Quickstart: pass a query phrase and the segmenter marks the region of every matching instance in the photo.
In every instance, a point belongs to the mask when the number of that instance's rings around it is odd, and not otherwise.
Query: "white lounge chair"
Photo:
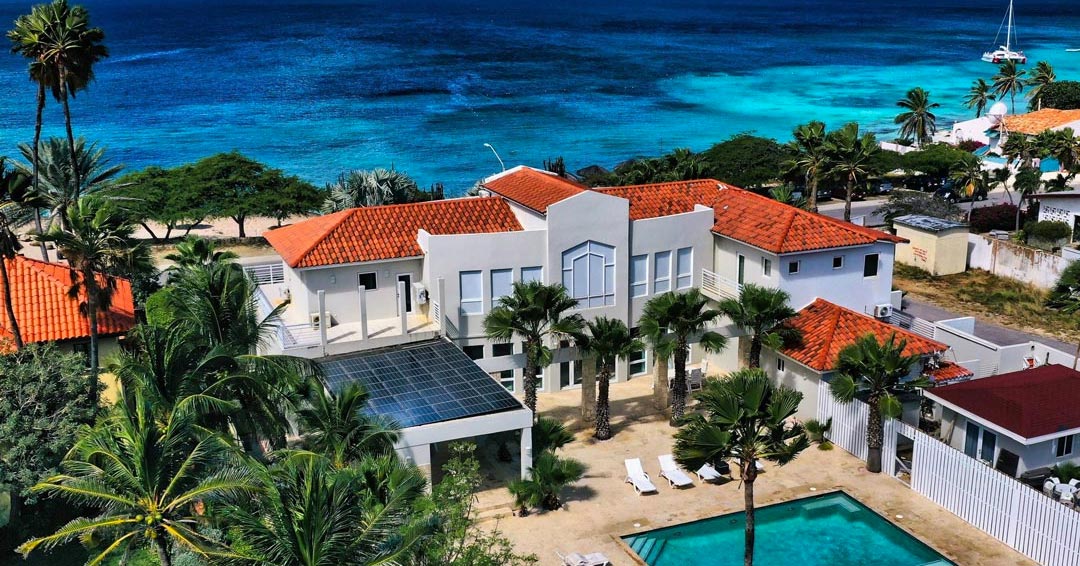
[[[635,458],[631,459],[625,459],[624,464],[627,472],[626,483],[631,483],[638,494],[647,493],[656,493],[657,489],[643,468],[640,459]]]
[[[1080,487],[1080,479],[1079,479],[1073,478],[1075,479],[1072,479],[1067,483],[1071,486],[1076,487]]]
[[[687,377],[687,388],[688,392],[700,391],[703,387],[703,369],[692,369]]]
[[[571,553],[564,555],[556,551],[557,556],[561,559],[564,566],[608,566],[611,562],[606,556],[601,553],[591,553],[583,556],[578,553]]]
[[[1044,482],[1042,490],[1045,495],[1053,497],[1055,492],[1055,487],[1056,483],[1049,479]]]
[[[721,480],[724,475],[709,463],[704,463],[695,473],[702,481],[709,482],[717,482]],[[729,472],[730,474],[730,467]]]
[[[684,472],[677,464],[671,454],[658,456],[660,467],[660,476],[668,480],[671,487],[685,487],[693,485],[693,482],[689,475]]]

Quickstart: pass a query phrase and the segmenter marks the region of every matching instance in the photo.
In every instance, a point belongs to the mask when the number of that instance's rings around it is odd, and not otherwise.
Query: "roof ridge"
[[[68,264],[54,263],[27,257],[21,254],[18,254],[9,260],[13,262],[19,259],[28,264],[27,268],[31,269],[36,273],[50,281],[64,288],[65,292],[71,287],[70,275],[68,281],[63,281],[48,271],[45,267],[50,267],[64,270],[70,273],[74,272],[78,275],[77,270]]]
[[[364,207],[356,207],[342,211],[341,218],[329,225],[318,238],[314,239],[310,246],[304,249],[298,256],[297,264],[301,261],[316,247],[324,241],[339,227],[349,218],[350,218],[359,210]]]
[[[838,228],[846,230],[850,232],[880,239],[881,238],[896,237],[885,232],[838,219],[816,212],[805,210],[795,206],[772,199],[745,189],[737,189],[758,199],[788,208],[794,213],[792,223],[794,222],[794,218],[801,216],[805,218],[817,220],[822,220]]]

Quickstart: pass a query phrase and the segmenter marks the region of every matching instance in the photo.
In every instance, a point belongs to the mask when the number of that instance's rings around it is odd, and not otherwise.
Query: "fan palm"
[[[723,314],[719,310],[709,308],[709,301],[696,287],[684,292],[667,292],[653,297],[645,304],[638,324],[642,334],[661,359],[673,358],[675,375],[671,385],[671,421],[673,425],[681,419],[685,411],[687,390],[686,379],[686,365],[690,352],[690,337],[697,337],[698,344],[705,352],[721,352],[727,345],[727,337],[708,329],[709,325]]]
[[[1056,75],[1051,65],[1045,61],[1038,61],[1030,77],[1026,82],[1026,86],[1032,87],[1027,96],[1030,100],[1030,106],[1035,110],[1042,110],[1042,93],[1045,88],[1056,80]]]
[[[558,494],[566,487],[584,477],[585,465],[576,460],[556,456],[550,452],[541,452],[535,459],[528,479],[516,480],[509,485],[509,490],[515,499],[515,507],[521,510],[522,515],[526,514],[529,507],[540,507],[547,510],[555,510],[563,506]]]
[[[297,412],[305,447],[311,451],[326,456],[335,468],[343,468],[360,459],[366,454],[385,454],[391,452],[399,436],[396,424],[376,415],[367,414],[365,408],[370,397],[360,384],[350,384],[335,396],[330,395],[318,380],[313,380],[309,387],[305,405]]]
[[[750,368],[760,368],[760,357],[763,345],[775,349],[801,341],[800,332],[784,324],[798,313],[789,306],[790,295],[783,290],[764,287],[753,284],[745,284],[741,287],[738,299],[726,299],[720,303],[719,308],[721,313],[731,319],[732,323],[741,328],[750,336],[747,363]]]
[[[866,334],[840,351],[836,369],[838,376],[831,384],[832,395],[839,401],[849,403],[858,398],[865,398],[870,408],[866,434],[868,449],[867,470],[873,473],[881,472],[881,452],[884,438],[883,417],[898,418],[902,411],[902,405],[896,395],[927,386],[928,382],[924,378],[909,379],[913,367],[919,360],[919,356],[905,354],[907,343],[894,333],[882,342],[873,334]]]
[[[53,243],[73,269],[69,297],[85,297],[85,312],[89,322],[91,383],[89,394],[96,404],[98,388],[98,339],[99,313],[109,308],[115,288],[115,280],[101,275],[119,271],[130,272],[146,269],[150,264],[149,251],[143,243],[134,239],[132,226],[109,210],[101,199],[91,195],[80,198],[66,211],[66,227],[56,226],[47,233],[40,236],[41,240]]]
[[[178,409],[162,419],[152,402],[137,390],[123,390],[123,399],[109,415],[92,428],[83,429],[68,456],[61,464],[62,473],[48,478],[32,488],[34,492],[57,496],[76,506],[100,510],[98,516],[77,518],[50,535],[29,540],[17,549],[25,556],[40,548],[46,549],[78,539],[101,538],[105,548],[87,563],[94,566],[116,552],[127,556],[134,548],[149,547],[155,549],[162,566],[172,566],[171,548],[178,546],[202,556],[229,557],[232,553],[209,540],[198,528],[204,521],[196,509],[203,503],[216,501],[227,496],[249,496],[258,490],[252,469],[244,464],[236,448],[222,437],[200,428],[196,423],[196,406],[211,402],[224,406],[220,401],[200,400],[182,400]]]
[[[860,177],[865,176],[871,172],[871,160],[880,151],[875,136],[871,133],[866,133],[860,136],[858,123],[848,123],[840,129],[829,134],[826,141],[826,147],[831,159],[832,165],[830,173],[842,176],[847,182],[847,191],[845,197],[845,205],[844,220],[850,223],[851,215],[851,204],[855,187]]]
[[[515,282],[511,293],[501,298],[498,303],[484,319],[485,333],[490,339],[506,343],[516,338],[523,341],[526,358],[523,381],[525,405],[536,415],[537,376],[540,369],[550,364],[552,360],[552,352],[546,343],[580,338],[585,326],[585,320],[578,314],[565,314],[577,306],[577,302],[561,284],[547,285],[539,281],[525,282]]]
[[[585,352],[595,356],[599,365],[597,398],[596,403],[595,437],[601,441],[611,438],[609,391],[610,380],[614,373],[617,360],[626,358],[643,347],[641,342],[633,338],[628,327],[622,321],[605,317],[599,317],[587,323],[588,335],[579,346]]]
[[[793,133],[793,139],[786,145],[795,156],[788,164],[789,168],[803,172],[809,192],[805,209],[817,212],[817,198],[818,186],[822,177],[829,168],[829,156],[826,150],[825,142],[826,136],[824,123],[817,121],[813,121],[796,127]]]
[[[100,148],[94,143],[89,144],[81,137],[75,141],[75,167],[72,166],[72,152],[66,140],[54,137],[41,142],[38,154],[39,183],[35,193],[51,216],[61,222],[66,221],[66,210],[80,197],[112,187],[116,176],[123,170],[123,165],[111,165],[104,148]],[[29,174],[32,168],[29,164],[34,157],[33,149],[26,144],[20,144],[19,149],[26,162],[17,165]],[[76,184],[75,172],[79,180]]]
[[[574,437],[566,428],[564,424],[554,419],[542,417],[537,419],[532,428],[533,450],[538,454],[545,451],[553,453],[573,441]]]
[[[33,209],[25,206],[28,190],[31,184],[30,179],[19,171],[8,169],[5,157],[0,157],[0,284],[3,288],[4,306],[16,349],[22,349],[24,344],[13,304],[8,271],[8,261],[13,260],[22,246],[15,231],[16,228],[28,222],[33,215]]]
[[[896,102],[896,105],[904,110],[894,118],[894,123],[900,125],[899,136],[903,139],[913,139],[917,147],[929,142],[936,131],[936,117],[932,110],[938,108],[941,104],[930,102],[930,93],[919,86],[908,91],[904,98]]]
[[[334,212],[350,208],[405,203],[411,202],[419,192],[418,184],[407,174],[396,170],[379,168],[372,170],[356,170],[341,174],[337,182],[326,186],[328,197],[324,208],[324,212]]]
[[[176,251],[165,256],[166,260],[171,261],[175,264],[175,268],[180,269],[199,267],[208,267],[218,264],[231,262],[239,257],[236,253],[228,250],[220,250],[215,242],[211,240],[194,236],[188,236],[176,245]]]
[[[994,101],[996,97],[991,93],[992,86],[981,78],[974,81],[964,100],[964,104],[968,108],[976,110],[976,118],[980,117],[990,103]]]
[[[1072,128],[1064,128],[1060,130],[1046,130],[1038,135],[1033,142],[1039,154],[1052,157],[1058,161],[1061,169],[1067,172],[1070,178],[1076,173],[1077,167],[1080,163],[1080,141]]]
[[[783,465],[793,460],[810,445],[801,424],[787,422],[797,411],[803,394],[789,388],[773,386],[763,371],[755,367],[736,371],[724,379],[707,383],[698,397],[704,412],[690,415],[687,423],[675,434],[674,457],[685,469],[698,469],[706,463],[715,465],[729,458],[737,458],[743,480],[745,513],[744,564],[749,566],[753,564],[755,528],[754,487],[758,475],[757,462],[762,459]]]
[[[1007,95],[1010,97],[1010,110],[1015,112],[1015,95],[1023,92],[1026,83],[1025,79],[1026,71],[1019,68],[1016,62],[1012,60],[1007,60],[1000,67],[998,73],[992,77],[994,93],[999,99]]]
[[[1021,133],[1017,133],[1008,136],[1000,148],[1002,153],[1007,159],[1009,163],[1019,162],[1020,167],[1031,167],[1033,160],[1039,155],[1039,149],[1030,137]]]

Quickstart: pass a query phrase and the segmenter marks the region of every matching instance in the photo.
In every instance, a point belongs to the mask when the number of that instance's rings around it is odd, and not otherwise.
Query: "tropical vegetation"
[[[936,132],[936,116],[932,111],[936,108],[941,107],[939,103],[930,102],[930,93],[919,87],[915,87],[907,92],[904,98],[897,101],[896,105],[904,110],[894,118],[894,123],[900,126],[899,135],[901,139],[913,140],[917,147],[929,141]]]
[[[763,346],[776,350],[787,345],[797,345],[802,339],[801,332],[786,323],[798,313],[789,304],[790,296],[786,291],[747,283],[742,285],[737,299],[731,298],[722,301],[719,306],[719,312],[730,319],[733,324],[743,329],[749,338],[749,346],[747,350],[746,362],[749,368],[760,368],[761,364],[760,359]]]
[[[1010,110],[1015,112],[1015,96],[1022,93],[1027,83],[1027,71],[1019,68],[1016,62],[1012,60],[1006,60],[999,68],[999,72],[992,77],[994,94],[1001,100],[1007,95],[1010,99]]]
[[[1056,81],[1056,75],[1051,65],[1045,61],[1038,61],[1025,85],[1032,88],[1028,91],[1029,105],[1030,109],[1035,110],[1042,110],[1043,94],[1046,88]]]
[[[800,172],[804,177],[808,192],[806,199],[806,209],[817,213],[818,193],[819,183],[830,167],[830,156],[826,147],[826,131],[824,122],[812,121],[797,127],[793,132],[793,139],[787,145],[787,150],[794,156],[788,163],[790,170]]]
[[[826,139],[825,146],[831,164],[830,173],[838,176],[846,181],[844,220],[849,223],[851,219],[851,204],[856,187],[861,179],[865,179],[872,171],[871,163],[874,155],[880,152],[876,137],[871,133],[860,134],[859,124],[855,123],[848,123],[838,130],[830,133]]]
[[[964,100],[965,107],[976,110],[976,118],[981,117],[983,113],[991,103],[995,100],[995,96],[992,91],[992,86],[985,79],[979,78],[974,81]]]
[[[393,169],[378,168],[371,170],[354,170],[340,174],[336,182],[327,185],[324,192],[325,202],[322,207],[324,212],[335,212],[349,208],[418,202],[434,200],[442,197],[438,193],[421,191],[416,182],[407,173]]]
[[[609,387],[611,379],[614,375],[616,362],[621,359],[625,359],[635,352],[643,349],[643,344],[632,336],[629,328],[621,320],[604,317],[599,317],[586,323],[588,333],[579,345],[580,350],[594,358],[599,368],[597,379],[598,385],[597,390],[594,437],[600,440],[607,440],[611,438]]]

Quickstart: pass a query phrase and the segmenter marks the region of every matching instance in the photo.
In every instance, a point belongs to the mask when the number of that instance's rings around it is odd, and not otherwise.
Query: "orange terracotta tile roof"
[[[575,182],[552,173],[524,166],[519,166],[502,173],[489,177],[482,182],[483,187],[496,194],[544,215],[550,205],[583,192],[587,188]]]
[[[80,293],[80,297],[72,298],[67,294],[72,284],[72,270],[66,265],[30,259],[20,255],[6,261],[11,286],[13,307],[24,342],[28,343],[76,339],[89,337],[89,319],[82,313],[81,305],[85,304],[85,292]],[[105,336],[125,333],[135,326],[134,304],[130,281],[113,276],[110,283],[115,286],[110,309],[98,314],[99,334]],[[6,309],[0,307],[0,352],[13,348],[13,335]],[[99,281],[103,285],[107,284],[103,275]]]
[[[292,225],[268,231],[263,235],[290,267],[299,268],[420,256],[422,252],[417,242],[418,231],[422,229],[432,234],[463,234],[492,233],[523,230],[507,203],[499,197],[463,198],[408,204],[355,208],[302,221]]]
[[[898,339],[906,340],[905,355],[926,355],[947,350],[947,345],[923,337],[865,315],[818,298],[798,313],[788,324],[802,331],[803,340],[801,345],[782,349],[783,354],[815,370],[822,372],[832,371],[835,367],[841,350],[866,334],[874,334],[882,343],[894,332]]]
[[[1061,127],[1073,122],[1080,121],[1080,110],[1062,110],[1049,108],[1023,114],[1004,116],[1005,131],[1022,133],[1030,135],[1036,135],[1046,130]]]
[[[597,189],[600,192],[629,200],[631,219],[636,220],[689,212],[697,203],[714,209],[713,232],[777,254],[799,252],[871,244],[878,241],[906,243],[906,239],[877,230],[860,226],[793,207],[763,196],[710,179]]]
[[[960,365],[950,362],[945,361],[940,363],[939,367],[928,371],[924,371],[924,375],[936,384],[940,384],[954,381],[958,381],[974,377],[974,372]]]

